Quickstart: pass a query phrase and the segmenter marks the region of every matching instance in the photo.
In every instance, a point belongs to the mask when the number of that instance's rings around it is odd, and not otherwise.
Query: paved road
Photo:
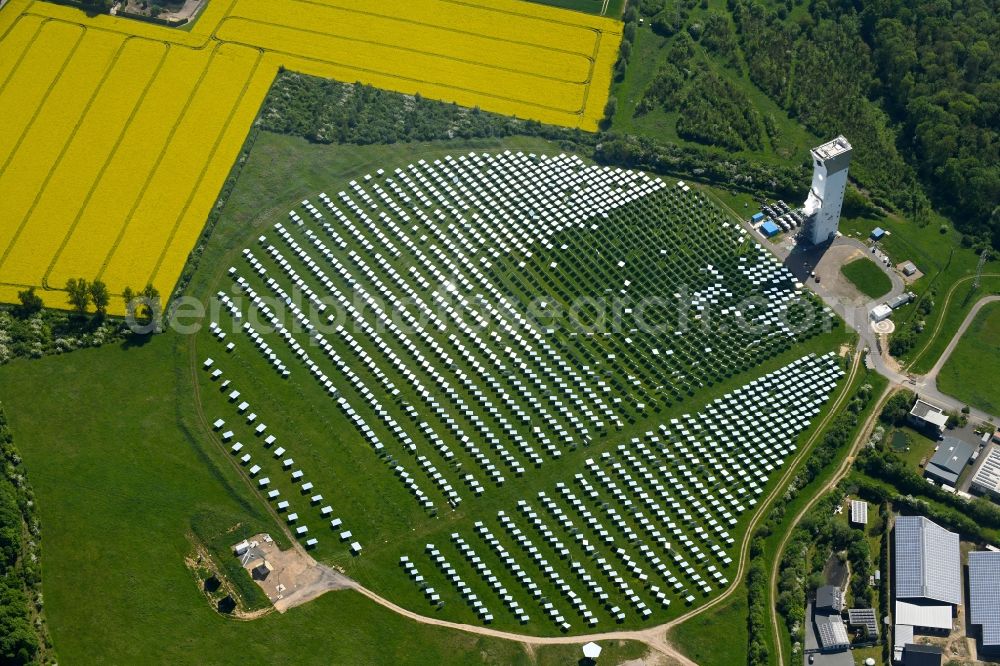
[[[822,283],[818,284],[808,278],[809,273],[821,260],[825,250],[818,251],[812,248],[792,249],[775,244],[764,239],[744,220],[744,226],[801,281],[805,284],[858,333],[871,352],[869,357],[874,367],[875,371],[889,379],[891,385],[901,386],[917,393],[921,397],[948,410],[959,411],[966,407],[965,403],[940,391],[936,383],[937,373],[980,308],[986,303],[1000,299],[996,296],[987,296],[977,302],[950,342],[945,352],[933,370],[924,376],[913,376],[899,372],[887,366],[884,358],[878,353],[877,336],[871,326],[869,315],[871,308],[904,292],[905,284],[896,272],[882,263],[876,262],[892,282],[892,290],[886,295],[868,302],[862,306],[857,306],[833,293]],[[857,239],[839,236],[830,246],[851,246],[870,254],[868,246]],[[981,421],[1000,421],[995,415],[970,407],[970,418]],[[945,316],[943,311],[935,335]],[[943,307],[947,308],[951,293]],[[961,281],[972,280],[971,275]]]
[[[982,307],[990,303],[1000,301],[1000,295],[994,295],[982,298],[976,302],[966,317],[942,354],[934,366],[924,377],[926,382],[933,382],[935,386],[938,374],[954,350],[961,337],[968,328]]]

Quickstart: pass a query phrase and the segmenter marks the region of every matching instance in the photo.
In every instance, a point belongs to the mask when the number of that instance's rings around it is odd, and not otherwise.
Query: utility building
[[[851,159],[852,147],[842,135],[811,150],[814,169],[812,183],[804,207],[804,213],[807,218],[805,226],[805,237],[815,245],[821,244],[831,239],[837,233],[847,182],[848,169]]]

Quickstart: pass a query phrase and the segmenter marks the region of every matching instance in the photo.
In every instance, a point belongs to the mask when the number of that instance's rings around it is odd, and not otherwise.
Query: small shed
[[[870,237],[871,239],[876,241],[881,240],[884,236],[886,232],[881,227],[877,227],[871,232]]]
[[[918,269],[912,261],[906,261],[902,266],[902,271],[904,275],[908,277],[913,275],[917,273]]]
[[[761,212],[755,212],[751,217],[751,221],[752,223],[756,223],[760,222],[764,219],[765,215]]]
[[[763,223],[760,227],[760,231],[764,236],[769,238],[777,234],[780,229],[774,221],[769,219]]]
[[[267,560],[264,560],[252,568],[251,575],[256,580],[265,580],[272,571],[272,567]]]

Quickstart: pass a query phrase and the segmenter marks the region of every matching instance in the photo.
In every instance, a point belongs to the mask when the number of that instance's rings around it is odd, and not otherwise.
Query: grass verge
[[[891,291],[892,283],[888,276],[872,261],[866,257],[854,260],[841,267],[841,273],[862,293],[872,299],[878,298]]]
[[[937,381],[940,390],[961,400],[970,405],[992,414],[1000,413],[1000,384],[996,379],[1000,374],[1000,303],[994,302],[984,306],[976,316],[941,369]]]

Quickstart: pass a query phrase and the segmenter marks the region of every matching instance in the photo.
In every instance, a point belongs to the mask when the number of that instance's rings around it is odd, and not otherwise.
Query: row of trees
[[[83,278],[70,278],[66,284],[67,301],[78,314],[86,314],[92,304],[97,315],[104,317],[111,302],[111,295],[105,283],[99,280],[89,282]],[[128,314],[138,320],[148,322],[159,316],[161,309],[159,292],[151,283],[140,291],[136,291],[130,287],[125,287],[121,295]],[[14,309],[18,315],[24,318],[34,316],[44,308],[43,300],[33,286],[26,290],[18,292],[19,305]]]
[[[985,530],[1000,530],[1000,506],[987,499],[979,497],[971,501],[947,492],[932,484],[928,484],[921,474],[885,446],[865,449],[856,461],[856,468],[870,479],[858,483],[873,501],[891,500],[897,503],[907,496],[910,502],[917,502],[928,517],[939,521],[962,533],[982,541],[989,540]],[[920,503],[920,498],[932,501]]]
[[[540,124],[424,98],[418,95],[412,97],[381,90],[361,83],[349,84],[284,71],[279,74],[263,104],[259,121],[261,128],[278,133],[300,136],[315,143],[390,144],[400,142],[442,140],[457,138],[496,137],[535,132]]]
[[[20,466],[20,457],[16,449],[3,412],[0,408],[0,506],[0,663],[14,665],[38,663],[43,651],[51,652],[51,645],[42,613],[41,596],[41,572],[38,549],[41,534],[34,507],[34,497]]]
[[[748,640],[748,666],[763,666],[769,663],[770,653],[766,639],[770,604],[766,551],[766,541],[781,525],[789,503],[832,462],[838,452],[850,439],[858,424],[858,415],[870,404],[873,397],[872,385],[864,384],[855,393],[844,412],[831,425],[811,452],[806,464],[794,477],[787,491],[776,502],[761,525],[752,535],[750,549],[751,562],[746,583],[749,601],[747,624],[749,633]],[[801,590],[794,591],[789,588],[784,603],[789,608],[801,598],[804,610],[805,582]],[[852,538],[839,531],[836,536],[830,533],[829,543],[849,542]],[[798,541],[790,550],[804,556],[803,547],[804,541]],[[793,626],[798,616],[785,619]],[[819,515],[823,510],[818,508],[811,515]],[[787,576],[794,578],[797,572],[792,571]]]

